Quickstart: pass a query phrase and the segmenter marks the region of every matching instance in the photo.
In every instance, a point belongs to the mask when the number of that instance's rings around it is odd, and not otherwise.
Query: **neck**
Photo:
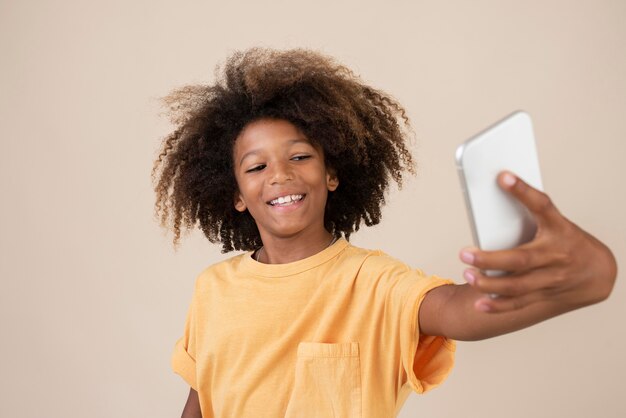
[[[264,246],[255,253],[258,261],[267,264],[284,264],[298,261],[316,254],[329,247],[335,238],[325,229],[322,233],[315,237],[310,237],[306,239],[302,239],[302,237],[288,237],[282,238],[272,237],[272,239],[263,239]]]

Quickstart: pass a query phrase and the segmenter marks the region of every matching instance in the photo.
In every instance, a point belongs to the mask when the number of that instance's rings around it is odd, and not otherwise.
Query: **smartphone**
[[[536,189],[543,190],[531,118],[525,111],[517,111],[474,136],[458,147],[456,151],[456,160],[475,245],[484,250],[495,250],[510,249],[533,239],[536,232],[536,225],[530,212],[519,202],[500,188],[497,183],[497,176],[501,171],[508,170],[515,174]]]

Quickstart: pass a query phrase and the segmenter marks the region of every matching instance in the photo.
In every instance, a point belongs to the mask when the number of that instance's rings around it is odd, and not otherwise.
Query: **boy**
[[[347,240],[363,221],[367,226],[379,223],[389,178],[401,184],[403,172],[412,172],[412,158],[405,145],[407,120],[403,108],[387,95],[361,83],[349,70],[314,52],[299,50],[282,52],[256,49],[233,55],[224,69],[224,79],[213,86],[186,87],[168,97],[178,128],[167,138],[155,166],[157,209],[164,224],[171,223],[177,243],[182,227],[193,228],[197,223],[210,241],[222,243],[223,251],[243,250],[248,252],[212,266],[199,275],[183,335],[174,349],[173,367],[192,387],[182,416],[378,417],[396,415],[411,389],[421,393],[443,382],[452,367],[455,340],[478,340],[521,329],[556,315],[608,298],[616,276],[616,263],[608,248],[562,216],[546,196],[509,173],[501,173],[498,183],[530,209],[539,225],[534,240],[513,250],[490,252],[468,249],[461,251],[461,259],[471,266],[463,274],[469,284],[459,285],[411,268],[381,252],[352,247]],[[480,273],[484,268],[508,271],[506,277],[490,278]]]

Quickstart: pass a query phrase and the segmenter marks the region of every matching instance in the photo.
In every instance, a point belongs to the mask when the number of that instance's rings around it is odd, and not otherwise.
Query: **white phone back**
[[[516,200],[501,189],[497,183],[497,175],[504,170],[511,171],[533,187],[543,190],[533,131],[532,122],[528,114],[522,111],[518,111],[473,137],[457,148],[456,156],[458,169],[465,197],[475,244],[483,250],[497,250],[513,248],[532,239],[536,231],[535,223],[527,209]]]

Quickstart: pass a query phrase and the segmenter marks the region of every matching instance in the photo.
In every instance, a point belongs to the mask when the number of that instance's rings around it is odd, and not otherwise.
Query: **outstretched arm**
[[[547,195],[533,188],[510,173],[501,173],[498,179],[500,186],[510,193],[529,209],[537,223],[537,233],[533,240],[514,249],[501,251],[483,251],[473,248],[461,251],[461,259],[472,267],[465,270],[464,276],[468,284],[455,286],[442,286],[434,289],[427,294],[420,309],[419,319],[421,332],[428,335],[441,335],[460,340],[479,340],[518,330],[560,314],[605,300],[611,292],[617,273],[617,268],[614,256],[605,245],[561,215]],[[488,277],[479,270],[500,270],[509,272],[504,276]]]

